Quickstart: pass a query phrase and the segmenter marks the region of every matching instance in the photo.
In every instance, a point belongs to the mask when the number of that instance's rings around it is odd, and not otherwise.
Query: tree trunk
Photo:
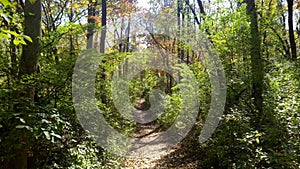
[[[73,35],[71,34],[69,35],[70,49],[70,57],[74,56],[75,52],[74,51],[75,49],[74,44],[73,40],[74,41],[73,39]],[[69,22],[74,23],[73,19],[74,21],[74,11],[71,5],[70,10],[70,14],[68,15],[69,17]],[[73,1],[71,0],[70,3],[72,6]]]
[[[259,125],[261,118],[260,119],[262,112],[263,114],[263,95],[262,97],[263,89],[263,84],[264,72],[263,61],[261,55],[261,40],[259,31],[258,26],[257,11],[255,5],[255,0],[248,0],[246,1],[247,5],[247,12],[250,18],[250,27],[251,31],[250,40],[250,50],[251,60],[252,82],[252,95],[254,99],[254,102],[255,108],[257,112],[253,112],[253,120],[252,118],[253,125]]]
[[[106,26],[107,18],[106,20],[107,14],[107,4],[106,0],[102,0],[101,6],[102,8],[102,12],[101,16],[102,15],[101,19],[102,25],[101,25],[102,27],[100,41],[100,52],[101,54],[105,54],[105,47],[106,31]],[[105,93],[104,92],[101,96],[102,103],[106,104],[107,100]],[[105,68],[102,68],[101,78],[104,80],[106,79],[105,72]],[[101,88],[103,88],[102,91],[104,91],[105,90],[105,86],[104,88],[103,84]]]
[[[102,18],[101,16],[102,26],[101,34],[100,45],[100,53],[103,53],[104,55],[105,51],[105,46],[106,30],[106,24],[107,8],[107,4],[106,0],[102,0]]]
[[[19,74],[20,78],[25,75],[31,75],[37,73],[38,67],[38,61],[40,53],[40,42],[38,38],[41,34],[41,0],[36,0],[32,3],[28,0],[26,0],[25,3],[24,13],[25,15],[24,34],[30,36],[32,40],[32,43],[27,41],[27,45],[23,46],[23,50],[19,65]],[[27,169],[27,154],[29,147],[30,131],[23,129],[17,129],[14,127],[18,124],[18,120],[15,120],[11,130],[8,137],[12,144],[9,148],[8,152],[13,156],[5,162],[5,168],[10,169]],[[27,85],[23,87],[21,85],[21,90],[17,96],[20,101],[21,105],[21,98],[27,98],[34,101],[34,97],[35,89],[33,85]],[[14,111],[20,112],[17,107]]]
[[[20,62],[19,71],[19,76],[36,73],[37,71],[37,65],[40,53],[40,42],[38,38],[41,34],[41,0],[35,0],[33,4],[31,4],[29,0],[26,0],[25,5],[25,22],[24,33],[32,38],[33,43],[27,42],[27,44],[23,48],[22,56]]]
[[[93,44],[94,32],[95,22],[96,10],[95,8],[98,2],[97,1],[93,2],[93,0],[91,0],[89,1],[88,12],[88,24],[87,41],[87,49],[93,48]]]
[[[130,42],[130,34],[131,28],[130,30],[131,26],[131,17],[130,15],[128,21],[127,25],[126,40],[125,44],[126,48],[126,52],[129,52],[129,46],[130,48],[129,42],[130,44],[129,40]],[[125,76],[129,75],[128,74],[128,60],[126,57],[124,68],[125,72]]]
[[[200,12],[202,15],[206,15],[204,9],[203,5],[201,0],[197,0],[198,5],[200,10]]]
[[[288,6],[288,19],[289,35],[290,47],[292,55],[291,58],[294,60],[298,59],[297,58],[296,46],[294,34],[293,21],[293,0],[287,0]]]
[[[181,32],[181,20],[180,15],[181,17],[182,4],[181,0],[177,0],[177,25],[178,29],[177,36],[177,50],[178,64],[182,63],[180,62],[181,54],[181,50],[180,46],[181,46],[180,40]],[[180,77],[180,71],[178,71],[178,82],[180,82],[181,78],[180,79],[181,75]]]

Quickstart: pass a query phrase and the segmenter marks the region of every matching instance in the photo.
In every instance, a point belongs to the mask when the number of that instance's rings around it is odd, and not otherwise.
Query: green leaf
[[[260,143],[259,138],[256,138],[256,143],[259,144]]]
[[[10,21],[10,20],[7,15],[6,15],[2,13],[0,15],[5,21],[9,23]],[[2,12],[2,11],[1,10],[1,12]]]
[[[20,40],[17,39],[13,40],[14,45],[16,45],[16,46],[20,44],[26,45],[26,42],[24,40]]]
[[[0,39],[4,38],[5,39],[10,39],[10,38],[7,34],[1,33],[0,34]]]
[[[20,122],[21,122],[25,124],[26,123],[24,119],[23,118],[19,118]]]
[[[61,139],[61,136],[57,134],[53,133],[51,133],[51,135],[60,139]]]
[[[46,137],[47,140],[50,140],[51,139],[50,135],[48,131],[45,131],[43,132]]]
[[[4,6],[4,8],[11,5],[11,2],[7,0],[0,0],[0,4],[1,2]]]
[[[33,4],[37,1],[35,0],[29,0],[30,3]]]
[[[2,32],[13,35],[13,36],[17,37],[21,36],[19,34],[13,31],[7,30],[2,30]]]
[[[44,119],[42,119],[42,123],[44,123],[48,124],[50,122],[48,120]]]
[[[22,125],[17,125],[16,128],[20,128],[18,129],[24,128],[28,128],[30,126]]]
[[[2,128],[3,127],[0,123],[0,128]]]
[[[33,132],[33,128],[29,127],[31,126],[23,125],[18,125],[14,128],[21,129],[26,128],[28,130],[32,132]]]
[[[260,137],[261,135],[261,133],[258,133],[254,136],[256,137]]]
[[[23,35],[24,39],[25,39],[30,42],[32,43],[33,42],[31,38],[32,37],[26,36],[28,35]]]

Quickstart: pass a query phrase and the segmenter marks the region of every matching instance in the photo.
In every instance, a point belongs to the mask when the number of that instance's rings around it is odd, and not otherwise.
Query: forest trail
[[[144,124],[140,123],[137,123],[136,131],[134,132],[133,137],[137,138],[141,138],[141,142],[143,142],[146,144],[161,134],[161,132],[156,124],[152,122],[153,123],[148,123]],[[159,154],[155,154],[150,157],[140,157],[142,158],[137,157],[127,158],[127,159],[123,167],[126,168],[154,168],[156,165],[156,161],[160,160],[163,157]],[[139,147],[143,147],[142,143],[138,142],[140,143],[133,143],[136,154],[137,153],[143,154],[148,152],[139,152]],[[162,149],[166,146],[159,144],[154,147],[158,149]],[[160,153],[165,154],[169,153],[165,151],[167,151],[168,150],[164,150],[164,151]]]
[[[131,151],[137,154],[133,156],[143,156],[141,157],[137,157],[127,158],[121,168],[131,169],[135,169],[166,168],[197,168],[193,162],[182,162],[182,160],[187,160],[184,157],[184,150],[180,150],[180,146],[178,145],[172,148],[168,148],[168,143],[161,142],[155,143],[150,146],[151,142],[160,136],[164,132],[161,128],[156,121],[154,121],[147,123],[137,123],[135,132],[133,133],[133,137],[141,139],[138,141],[133,143],[133,147]],[[146,122],[148,114],[144,111],[139,106],[135,106],[139,108],[135,112],[135,117],[142,121]],[[145,145],[152,150],[148,150],[142,149]],[[142,99],[138,104],[141,105],[143,101]],[[149,156],[148,152],[152,152],[150,156]],[[181,164],[185,164],[184,166],[180,166]]]

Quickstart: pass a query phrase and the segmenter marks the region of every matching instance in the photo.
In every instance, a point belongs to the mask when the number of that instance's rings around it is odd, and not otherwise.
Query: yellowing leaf
[[[9,34],[10,34],[16,37],[21,36],[19,34],[13,31],[7,30],[2,30],[2,32]]]
[[[24,40],[20,40],[17,39],[13,40],[14,45],[16,45],[16,46],[20,44],[26,45],[26,42]]]
[[[260,142],[258,138],[255,139],[257,144],[261,143]]]
[[[33,4],[37,1],[35,0],[29,0],[30,3]]]
[[[20,44],[20,41],[18,40],[13,40],[13,44],[17,46],[18,45]]]
[[[9,39],[10,38],[9,35],[2,33],[0,33],[0,39],[4,38],[5,39]]]

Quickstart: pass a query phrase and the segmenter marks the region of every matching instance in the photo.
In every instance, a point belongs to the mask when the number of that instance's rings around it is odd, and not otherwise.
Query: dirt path
[[[180,147],[180,145],[170,148],[167,140],[166,142],[161,141],[157,142],[153,141],[157,138],[164,132],[160,126],[154,121],[147,123],[147,119],[149,119],[147,112],[143,111],[141,107],[143,100],[137,103],[136,108],[135,116],[140,123],[137,123],[136,129],[132,137],[138,138],[138,141],[133,142],[133,146],[131,152],[136,153],[133,158],[128,158],[122,166],[122,168],[135,169],[147,169],[154,168],[152,169],[163,168],[184,168],[182,169],[189,168],[197,168],[194,158],[196,156],[190,157],[186,156],[185,149]],[[148,152],[152,152],[151,157],[145,157]],[[138,157],[139,155],[144,156],[139,158]],[[144,148],[145,145],[149,150]],[[188,147],[189,150],[191,147]]]
[[[182,169],[191,169],[198,168],[196,161],[197,155],[188,156],[186,153],[186,149],[193,149],[193,147],[189,147],[183,148],[178,145],[170,149],[164,149],[168,145],[160,144],[149,146],[159,151],[157,154],[153,154],[151,157],[133,158],[128,158],[123,165],[122,168],[131,169],[171,169],[175,168]],[[138,123],[137,128],[133,136],[137,138],[142,138],[142,142],[146,143],[154,139],[163,132],[159,128],[155,122],[151,123],[144,124]],[[142,146],[140,142],[136,143],[136,147]],[[140,154],[146,153],[137,151],[137,153],[142,153]]]
[[[156,163],[156,161],[161,159],[162,158],[162,154],[168,154],[170,150],[165,149],[166,145],[162,144],[147,146],[150,143],[162,134],[161,127],[157,125],[156,121],[154,121],[147,123],[147,121],[149,118],[149,114],[146,113],[148,112],[143,111],[142,105],[145,100],[141,99],[135,106],[137,109],[134,115],[137,121],[135,133],[134,131],[133,136],[139,140],[133,142],[132,152],[133,150],[136,154],[133,156],[140,156],[138,155],[144,156],[148,156],[148,152],[146,149],[145,151],[144,146],[157,149],[160,152],[152,154],[150,157],[136,157],[128,158],[123,166],[125,168],[151,168],[155,167]],[[149,150],[149,151],[153,151],[154,150]]]
[[[137,127],[135,132],[132,137],[138,138],[141,140],[132,144],[134,144],[133,150],[134,148],[134,152],[142,155],[146,155],[147,153],[148,152],[143,149],[143,144],[147,144],[157,138],[161,133],[160,127],[154,122],[150,123],[145,123],[147,124],[137,123]],[[157,161],[163,158],[165,156],[162,154],[168,154],[175,150],[175,149],[168,150],[166,149],[166,145],[162,144],[158,144],[156,145],[152,145],[148,147],[156,149],[153,151],[160,151],[156,154],[153,154],[149,157],[145,157],[137,158],[139,157],[128,158],[125,163],[123,167],[126,168],[136,169],[147,168],[153,168],[157,165]],[[154,150],[150,150],[148,151],[152,151]]]

